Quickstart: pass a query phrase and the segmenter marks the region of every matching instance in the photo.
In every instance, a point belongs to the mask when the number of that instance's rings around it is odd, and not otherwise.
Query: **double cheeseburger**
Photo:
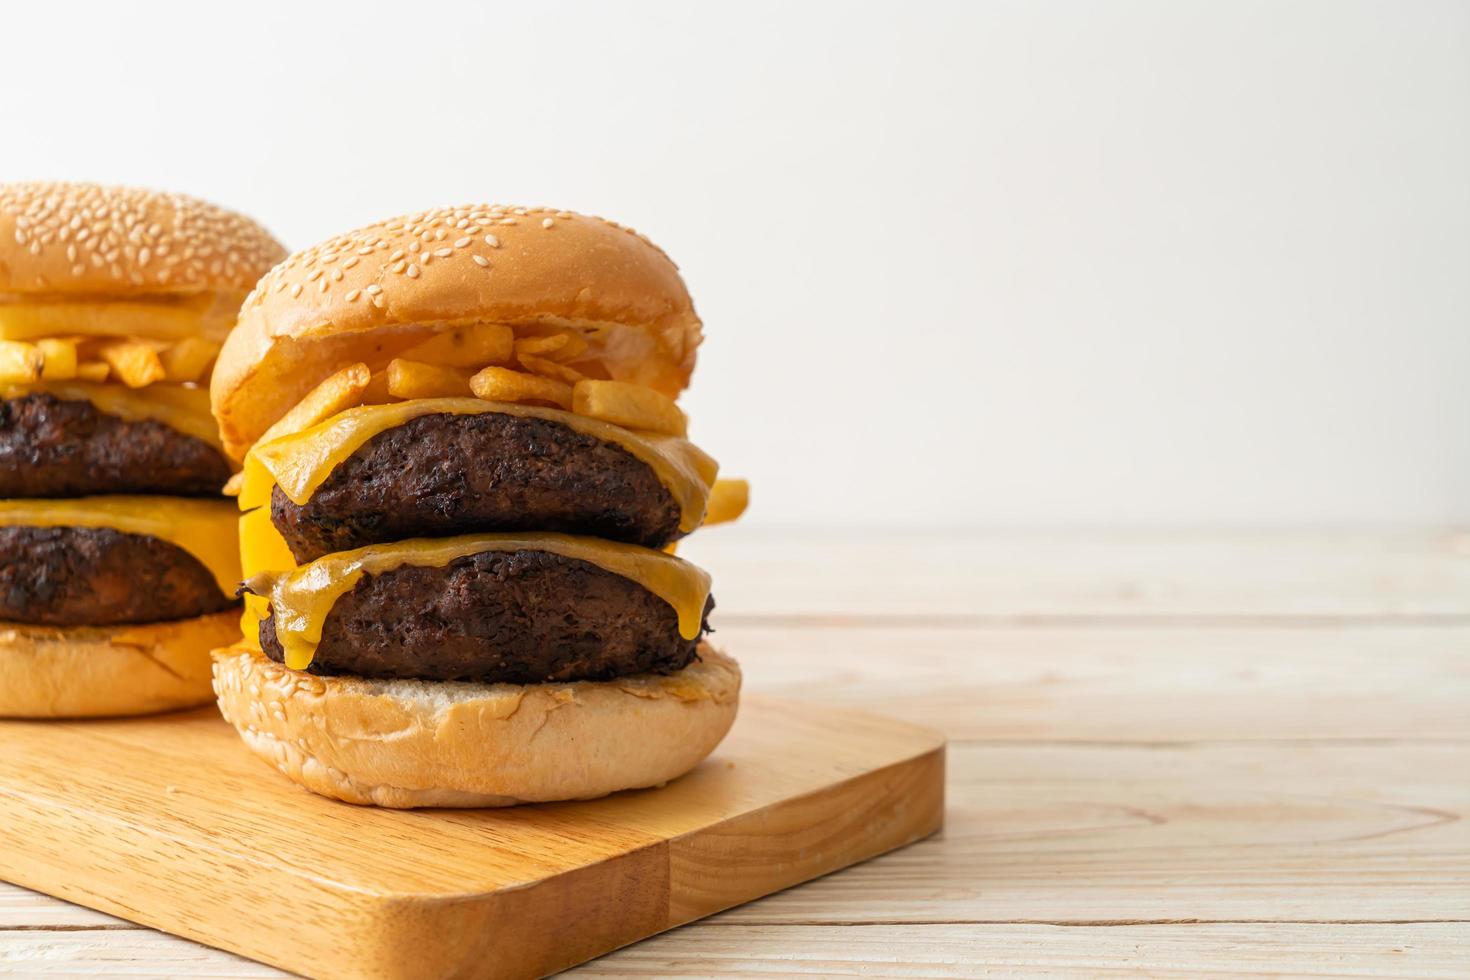
[[[215,685],[221,709],[254,751],[311,791],[351,802],[395,807],[484,806],[596,797],[624,789],[659,785],[688,771],[717,746],[735,718],[740,680],[738,666],[704,640],[712,602],[709,576],[671,553],[674,541],[703,524],[743,510],[743,485],[716,482],[716,462],[685,438],[686,418],[673,401],[689,381],[702,328],[674,263],[648,240],[611,222],[563,211],[476,205],[409,215],[366,227],[290,256],[261,280],[221,352],[210,388],[225,449],[244,464],[238,489],[246,609],[242,642],[215,653]]]
[[[232,505],[220,493],[232,473],[212,419],[203,382],[248,290],[285,252],[265,230],[247,218],[181,195],[81,184],[0,184],[0,717],[63,717],[140,714],[205,703],[210,699],[209,649],[236,633],[238,563]]]

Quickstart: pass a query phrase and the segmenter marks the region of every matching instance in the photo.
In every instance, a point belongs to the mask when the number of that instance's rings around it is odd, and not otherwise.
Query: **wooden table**
[[[736,527],[712,531],[685,551],[716,575],[719,639],[743,660],[750,689],[877,710],[944,729],[951,736],[948,826],[940,838],[643,942],[574,971],[589,976],[784,974],[943,977],[1106,972],[1470,976],[1470,744],[1470,535],[1451,531],[944,535],[760,535]],[[0,884],[0,973],[278,977],[273,969],[19,889]]]

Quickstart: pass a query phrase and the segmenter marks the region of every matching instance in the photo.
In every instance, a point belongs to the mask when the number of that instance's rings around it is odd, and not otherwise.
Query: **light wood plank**
[[[1363,925],[1227,924],[1103,927],[941,924],[850,928],[746,926],[735,928],[691,927],[627,948],[570,973],[577,978],[628,977],[840,976],[926,978],[1147,975],[1151,977],[1194,978],[1204,976],[1425,977],[1462,978],[1470,973],[1465,928],[1456,924]]]
[[[722,628],[715,639],[741,659],[748,689],[804,700],[866,708],[939,728],[956,739],[1159,741],[1289,739],[1470,738],[1470,628],[1377,627],[1354,629],[1137,629],[816,628],[756,627],[735,623]]]
[[[1305,921],[1470,919],[1470,744],[1348,744],[1050,745],[951,743],[946,828],[937,838],[723,915],[725,921],[798,924],[903,921],[1165,922],[1191,919]]]
[[[0,882],[0,930],[14,929],[75,928],[133,928],[132,924],[97,911],[49,897],[5,882]]]
[[[1306,745],[1245,744],[1160,746],[968,744],[951,745],[947,827],[939,837],[720,916],[719,923],[802,924],[913,921],[1159,922],[1186,919],[1272,919],[1280,921],[1470,919],[1470,779],[1470,751],[1464,744]]]
[[[0,973],[21,976],[44,976],[51,979],[82,977],[279,978],[292,975],[236,955],[151,930],[113,931],[80,930],[60,932],[0,932]]]
[[[730,623],[764,617],[835,618],[900,616],[922,624],[937,615],[1027,620],[1189,617],[1305,617],[1398,618],[1470,616],[1470,534],[1453,530],[1343,531],[966,532],[882,533],[858,529],[845,532],[757,532],[737,526],[700,532],[681,545],[680,554],[711,570],[723,620]]]

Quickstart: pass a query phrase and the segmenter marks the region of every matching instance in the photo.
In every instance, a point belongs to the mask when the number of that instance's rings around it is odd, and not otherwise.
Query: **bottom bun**
[[[691,770],[714,749],[733,725],[742,676],[735,661],[707,644],[700,647],[700,660],[671,675],[638,675],[607,681],[525,685],[319,677],[290,670],[257,652],[239,646],[215,652],[215,689],[222,712],[254,752],[315,793],[353,803],[393,807],[496,807],[523,803],[596,798],[620,790],[658,786]]]
[[[58,627],[0,622],[0,718],[74,718],[149,714],[207,704],[211,699],[210,650],[240,637],[240,612],[235,609],[196,618],[138,625]]]

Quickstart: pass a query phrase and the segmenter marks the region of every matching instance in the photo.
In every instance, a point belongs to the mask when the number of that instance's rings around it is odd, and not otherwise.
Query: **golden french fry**
[[[222,489],[224,495],[232,497],[238,497],[243,487],[244,481],[244,470],[233,473]]]
[[[92,361],[81,361],[77,364],[75,377],[80,380],[96,383],[100,383],[106,381],[110,371],[108,364],[102,361]]]
[[[362,404],[369,405],[379,405],[388,403],[396,399],[388,390],[388,376],[386,370],[373,373],[368,385],[362,393]]]
[[[574,385],[584,379],[585,375],[574,369],[546,358],[527,354],[518,355],[518,359],[523,367],[528,371],[546,378],[557,380],[569,385]]]
[[[196,382],[202,377],[216,357],[220,348],[220,344],[198,337],[190,337],[169,346],[161,352],[160,356],[168,382]]]
[[[487,401],[520,402],[548,404],[563,408],[569,408],[572,401],[572,387],[561,382],[501,367],[486,367],[470,378],[470,386],[475,396]]]
[[[158,300],[123,300],[64,302],[30,302],[0,303],[0,339],[23,339],[74,334],[113,336],[121,335],[170,339],[196,335],[216,317],[211,310],[217,294],[202,294],[186,299]]]
[[[45,357],[40,348],[34,345],[17,341],[0,340],[0,382],[15,383],[29,383],[39,380],[44,367]]]
[[[415,399],[449,397],[468,397],[471,393],[468,372],[460,369],[418,362],[399,358],[390,362],[386,371],[387,389],[392,396],[402,399]]]
[[[362,398],[373,376],[365,363],[359,363],[348,366],[329,376],[265,431],[257,442],[263,444],[278,438],[307,429],[349,408],[362,404]]]
[[[102,344],[98,351],[101,358],[128,387],[138,388],[164,379],[165,372],[157,352],[146,342],[131,340],[120,340]]]
[[[626,428],[682,436],[687,433],[687,420],[684,414],[670,398],[647,387],[626,382],[585,379],[574,386],[572,411],[578,414],[607,421]]]
[[[36,345],[42,352],[44,359],[42,378],[48,380],[68,380],[77,377],[77,346],[75,340],[67,339],[45,338],[36,341]]]
[[[589,344],[582,336],[575,334],[567,334],[568,341],[565,345],[548,355],[552,359],[562,363],[568,363],[576,360],[587,352]]]
[[[703,524],[707,526],[737,520],[747,508],[749,501],[749,484],[746,479],[718,479],[712,487]]]
[[[452,367],[479,368],[488,364],[503,363],[511,358],[514,338],[512,328],[503,324],[475,324],[447,330],[403,352],[401,356],[407,360]]]
[[[539,356],[548,355],[566,346],[570,340],[570,336],[566,334],[553,334],[555,335],[535,336],[515,340],[514,349],[518,358],[527,355]]]

